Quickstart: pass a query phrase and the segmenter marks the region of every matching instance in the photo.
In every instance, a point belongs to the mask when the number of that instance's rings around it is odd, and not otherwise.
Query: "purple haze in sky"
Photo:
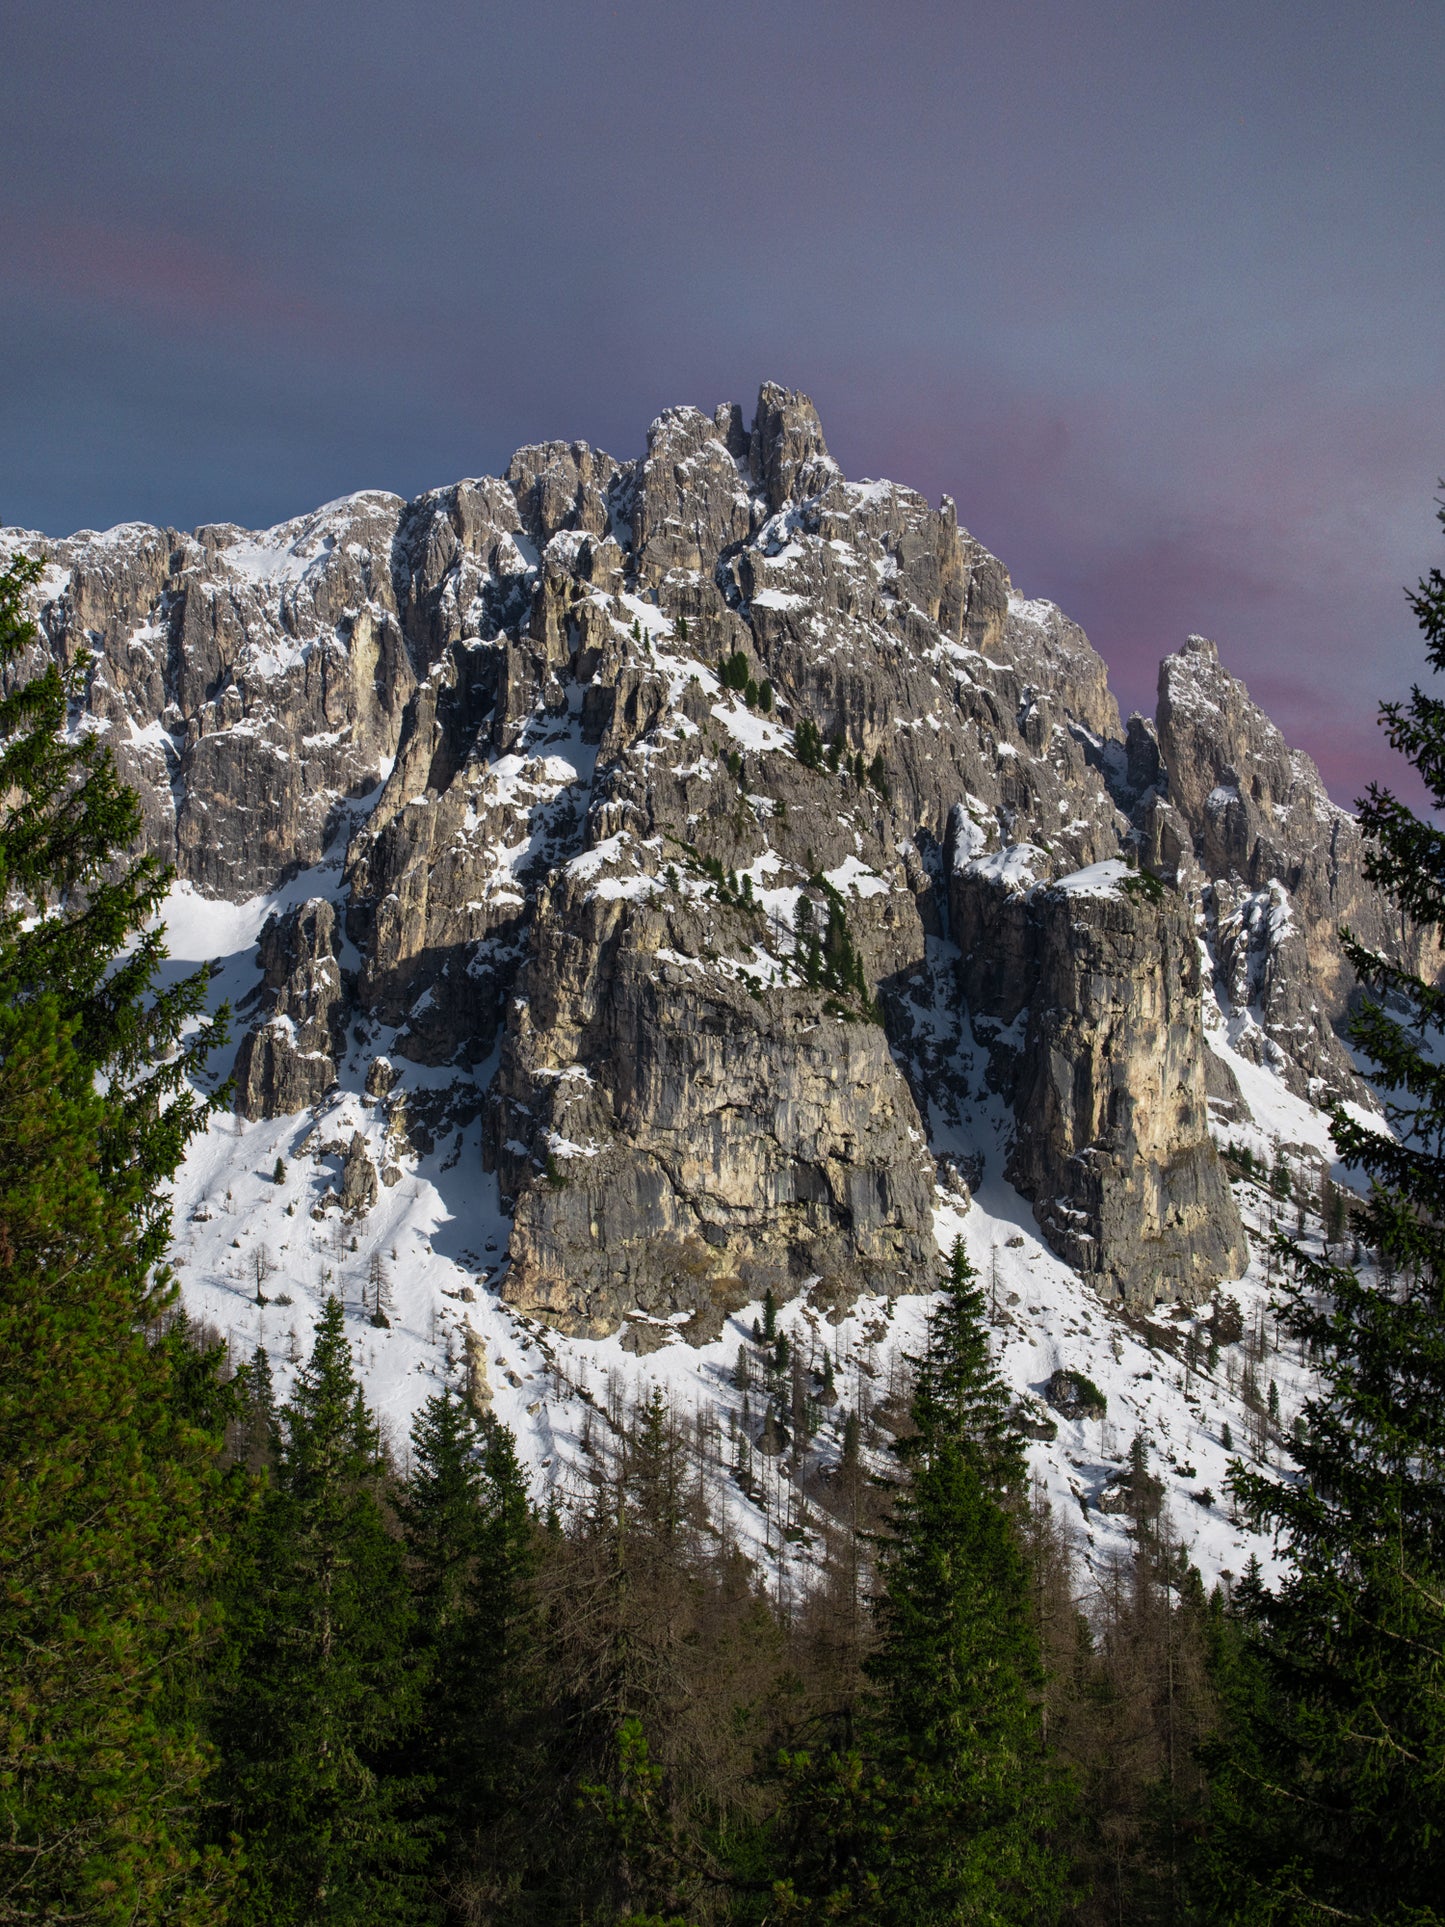
[[[1202,631],[1348,801],[1371,776],[1403,777],[1373,722],[1377,699],[1407,690],[1423,656],[1401,589],[1442,557],[1433,499],[1445,462],[1445,256],[1438,237],[1445,172],[1445,11],[1434,1],[982,5],[839,0],[399,5],[11,0],[0,89],[5,191],[0,207],[0,517],[57,533],[129,519],[269,523],[362,485],[416,489],[501,467],[516,444],[561,435],[633,455],[662,406],[752,398],[765,377],[812,393],[844,469],[955,495],[963,522],[1004,559],[1021,591],[1059,600],[1109,660],[1122,706],[1152,709],[1157,658]]]

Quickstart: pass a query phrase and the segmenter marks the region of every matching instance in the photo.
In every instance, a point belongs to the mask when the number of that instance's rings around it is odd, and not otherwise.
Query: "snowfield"
[[[340,1084],[317,1112],[253,1123],[223,1112],[193,1146],[175,1183],[172,1258],[188,1312],[218,1329],[238,1363],[264,1344],[284,1395],[329,1293],[346,1305],[358,1369],[395,1450],[404,1457],[412,1415],[429,1395],[483,1369],[496,1414],[513,1430],[539,1496],[581,1493],[584,1438],[612,1388],[635,1400],[660,1385],[682,1410],[712,1413],[725,1436],[742,1406],[733,1371],[762,1305],[744,1306],[715,1343],[696,1348],[674,1331],[643,1356],[624,1346],[625,1330],[602,1340],[571,1339],[512,1315],[499,1296],[509,1230],[494,1178],[482,1170],[480,1120],[423,1154],[401,1155],[399,1178],[357,1224],[322,1202],[339,1190],[343,1150],[359,1131],[379,1168],[391,1158],[384,1107],[363,1093],[365,1067],[390,1041],[374,1027],[343,1065]],[[1226,1347],[1208,1370],[1206,1320],[1160,1310],[1148,1321],[1123,1318],[1041,1242],[1028,1204],[999,1176],[1010,1122],[998,1100],[980,1094],[965,1128],[929,1118],[935,1153],[984,1166],[973,1200],[939,1187],[935,1223],[941,1256],[961,1237],[986,1292],[1003,1377],[1058,1434],[1029,1443],[1031,1470],[1084,1561],[1093,1567],[1129,1546],[1125,1519],[1100,1507],[1142,1433],[1179,1538],[1208,1583],[1241,1573],[1252,1554],[1273,1571],[1275,1549],[1235,1520],[1227,1494],[1227,1461],[1251,1436],[1240,1346]],[[868,1415],[901,1386],[934,1300],[868,1297],[834,1327],[800,1300],[781,1309],[779,1323],[808,1362],[833,1355],[838,1395],[812,1447],[823,1467],[839,1460],[844,1413]],[[340,859],[300,874],[282,890],[238,906],[208,899],[180,884],[166,908],[172,975],[214,959],[213,1003],[241,1004],[258,981],[256,943],[268,914],[320,894],[341,900]],[[1233,1068],[1254,1117],[1219,1132],[1272,1165],[1282,1146],[1297,1158],[1330,1155],[1327,1121],[1270,1073],[1231,1050],[1225,1015],[1210,999],[1208,1042]],[[781,1537],[777,1466],[754,1454],[756,1500],[720,1472],[712,1498],[741,1544],[788,1586],[802,1580],[819,1547]],[[1257,1186],[1239,1193],[1255,1254],[1245,1276],[1231,1287],[1247,1333],[1269,1319],[1273,1263],[1266,1253],[1271,1225],[1296,1220]],[[1108,1401],[1103,1418],[1068,1419],[1045,1405],[1048,1381],[1060,1367],[1087,1376]],[[1268,1361],[1286,1431],[1310,1387],[1304,1363],[1281,1352]],[[374,1326],[362,1302],[374,1256],[379,1254],[390,1290],[389,1327]],[[458,1074],[391,1058],[404,1090],[454,1085]],[[570,866],[595,882],[626,840],[617,837]],[[1113,865],[1066,880],[1089,891],[1114,887]],[[842,888],[867,889],[874,881],[860,866],[835,879]],[[478,1098],[495,1072],[495,1056],[475,1072]],[[589,1155],[590,1145],[558,1144],[558,1156]],[[1193,1366],[1184,1354],[1190,1331],[1198,1331]]]

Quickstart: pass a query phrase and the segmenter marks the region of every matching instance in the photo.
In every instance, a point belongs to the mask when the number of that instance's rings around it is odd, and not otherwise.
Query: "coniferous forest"
[[[1363,996],[1353,1035],[1390,1107],[1393,1137],[1336,1116],[1340,1152],[1369,1181],[1351,1228],[1384,1262],[1365,1280],[1340,1239],[1317,1256],[1281,1238],[1282,1324],[1308,1348],[1319,1378],[1283,1474],[1235,1463],[1235,1500],[1286,1551],[1285,1578],[1208,1594],[1174,1538],[1141,1440],[1129,1478],[1130,1557],[1087,1575],[1029,1482],[1015,1413],[990,1360],[986,1298],[957,1246],[909,1382],[847,1433],[842,1468],[808,1493],[828,1554],[818,1586],[781,1600],[707,1503],[718,1440],[664,1401],[598,1403],[581,1501],[562,1511],[530,1488],[508,1431],[457,1391],[430,1398],[407,1440],[385,1439],[361,1389],[342,1305],[330,1301],[287,1402],[278,1403],[264,1351],[241,1362],[187,1317],[165,1268],[168,1181],[212,1106],[203,1070],[225,1027],[204,1019],[205,973],[162,989],[155,913],[170,879],[136,848],[140,814],[95,737],[66,730],[76,687],[40,658],[24,607],[38,565],[19,560],[0,583],[0,1921],[303,1927],[302,1923],[918,1923],[1430,1923],[1445,1916],[1445,991],[1352,946]],[[1376,787],[1360,807],[1376,879],[1411,919],[1445,930],[1445,830]],[[1445,703],[1422,691],[1383,712],[1386,732],[1445,811]],[[740,1362],[787,1421],[800,1379],[783,1341],[763,1329]],[[1434,571],[1413,597],[1431,669],[1445,672],[1445,577]]]

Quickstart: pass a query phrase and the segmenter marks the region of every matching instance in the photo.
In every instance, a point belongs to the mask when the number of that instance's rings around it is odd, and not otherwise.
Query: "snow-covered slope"
[[[8,530],[0,544],[48,557],[36,604],[45,647],[88,670],[81,726],[102,731],[143,800],[148,845],[178,866],[169,919],[176,967],[211,957],[237,1014],[236,1111],[194,1148],[177,1187],[176,1260],[188,1304],[245,1353],[263,1341],[285,1377],[330,1290],[351,1307],[361,1367],[401,1446],[412,1410],[448,1374],[490,1394],[542,1477],[566,1485],[609,1389],[659,1381],[718,1421],[717,1477],[743,1537],[806,1564],[807,1537],[784,1537],[774,1461],[757,1468],[761,1412],[736,1383],[737,1356],[770,1289],[809,1366],[832,1356],[840,1404],[821,1409],[815,1455],[837,1454],[843,1408],[877,1409],[919,1336],[945,1247],[961,1234],[989,1288],[1005,1370],[1032,1411],[1039,1477],[1096,1555],[1120,1541],[1110,1487],[1137,1432],[1146,1433],[1178,1526],[1207,1573],[1238,1569],[1249,1551],[1224,1501],[1225,1435],[1269,1446],[1268,1379],[1286,1429],[1301,1391],[1297,1363],[1261,1355],[1260,1195],[1230,1181],[1217,1142],[1288,1161],[1312,1185],[1329,1153],[1322,1104],[1370,1102],[1334,1032],[1350,990],[1336,923],[1428,964],[1362,879],[1356,827],[1197,638],[1163,664],[1158,722],[1120,721],[1101,659],[1059,609],[1022,597],[955,515],[894,484],[843,479],[807,398],[766,384],[750,426],[739,407],[667,410],[634,463],[564,442],[520,450],[503,477],[465,481],[409,501],[368,491],[270,531],[121,529],[54,542]],[[1055,1371],[1079,1373],[1106,1396],[1102,1418],[1044,1410]],[[1238,1299],[1245,1335],[1208,1360],[1218,1292]],[[392,1299],[387,1326],[367,1315],[378,1276]]]
[[[510,1310],[496,1291],[511,1228],[493,1175],[481,1171],[479,1116],[427,1153],[402,1152],[402,1174],[358,1220],[317,1208],[340,1187],[345,1149],[359,1130],[377,1166],[390,1161],[386,1112],[362,1087],[375,1039],[346,1059],[337,1088],[315,1109],[273,1119],[218,1118],[187,1160],[176,1189],[174,1260],[188,1309],[223,1334],[239,1360],[264,1343],[284,1393],[328,1295],[338,1293],[349,1311],[359,1369],[396,1449],[403,1452],[412,1415],[442,1385],[472,1386],[513,1430],[540,1492],[580,1495],[586,1483],[584,1443],[614,1387],[631,1403],[661,1385],[683,1411],[712,1414],[719,1432],[712,1498],[742,1545],[790,1584],[819,1555],[817,1538],[783,1540],[784,1481],[754,1450],[751,1496],[734,1476],[744,1431],[735,1363],[763,1312],[761,1299],[739,1306],[715,1340],[699,1347],[677,1332],[644,1356],[625,1345],[626,1329],[602,1339],[571,1338]],[[1137,1434],[1145,1438],[1178,1535],[1207,1581],[1241,1572],[1252,1553],[1270,1570],[1274,1551],[1236,1519],[1227,1497],[1227,1460],[1252,1444],[1273,1460],[1310,1384],[1300,1358],[1278,1350],[1257,1371],[1259,1400],[1276,1381],[1280,1420],[1271,1428],[1245,1397],[1249,1333],[1272,1330],[1269,1232],[1298,1218],[1258,1183],[1239,1186],[1252,1247],[1248,1270],[1229,1286],[1245,1335],[1208,1360],[1213,1304],[1147,1320],[1107,1303],[1043,1243],[1028,1204],[998,1173],[1014,1121],[1001,1101],[981,1093],[963,1126],[933,1112],[930,1135],[944,1168],[989,1171],[971,1197],[940,1183],[933,1222],[940,1259],[960,1236],[988,1295],[1002,1373],[1032,1417],[1056,1424],[1056,1437],[1029,1443],[1032,1470],[1086,1564],[1127,1548],[1127,1519],[1107,1506]],[[779,1324],[810,1367],[832,1354],[838,1393],[810,1450],[815,1465],[837,1464],[846,1412],[869,1416],[900,1383],[921,1340],[932,1297],[865,1294],[834,1324],[798,1298],[782,1308]],[[218,960],[214,997],[243,1000],[257,981],[257,938],[266,916],[341,886],[340,862],[305,873],[281,891],[235,906],[175,887],[167,916],[174,968]],[[1216,1002],[1209,1036],[1246,1093],[1249,1115],[1218,1126],[1220,1140],[1249,1147],[1262,1168],[1273,1169],[1282,1153],[1302,1176],[1331,1157],[1327,1121],[1268,1070],[1232,1053]],[[1060,1369],[1084,1375],[1108,1400],[1104,1415],[1069,1419],[1048,1404],[1049,1382]],[[959,1043],[956,1021],[941,1013],[960,1082],[980,1074],[988,1053]],[[388,1326],[371,1323],[373,1259],[386,1277]],[[406,1088],[437,1082],[437,1072],[404,1064]],[[479,1092],[495,1073],[495,1057],[476,1068]]]

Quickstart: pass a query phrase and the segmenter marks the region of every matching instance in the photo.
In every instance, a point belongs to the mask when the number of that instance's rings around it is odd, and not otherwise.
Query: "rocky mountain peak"
[[[1357,828],[1200,637],[1162,664],[1157,719],[1121,721],[1103,661],[1061,610],[1016,594],[1004,565],[960,526],[953,501],[841,475],[807,396],[766,382],[748,426],[741,406],[666,409],[634,462],[563,440],[518,449],[502,477],[468,479],[410,500],[368,490],[268,530],[126,528],[54,542],[7,530],[5,544],[49,556],[37,611],[49,649],[88,662],[87,713],[144,799],[147,841],[203,900],[272,909],[246,957],[237,1107],[251,1119],[367,1104],[382,1189],[351,1186],[364,1219],[415,1161],[475,1129],[477,1163],[454,1182],[493,1183],[510,1229],[490,1284],[516,1312],[588,1338],[624,1329],[632,1346],[712,1338],[765,1289],[837,1318],[858,1294],[928,1291],[936,1278],[935,1211],[968,1180],[1012,1184],[1052,1248],[1112,1303],[1196,1302],[1244,1263],[1244,1236],[1210,1133],[1246,1108],[1232,1064],[1263,1066],[1305,1097],[1362,1092],[1336,1034],[1351,988],[1334,932],[1343,920],[1376,942],[1401,941],[1363,877]]]
[[[756,485],[764,491],[770,513],[820,493],[840,472],[829,455],[817,411],[807,396],[767,382],[760,388],[749,448],[750,471]]]

